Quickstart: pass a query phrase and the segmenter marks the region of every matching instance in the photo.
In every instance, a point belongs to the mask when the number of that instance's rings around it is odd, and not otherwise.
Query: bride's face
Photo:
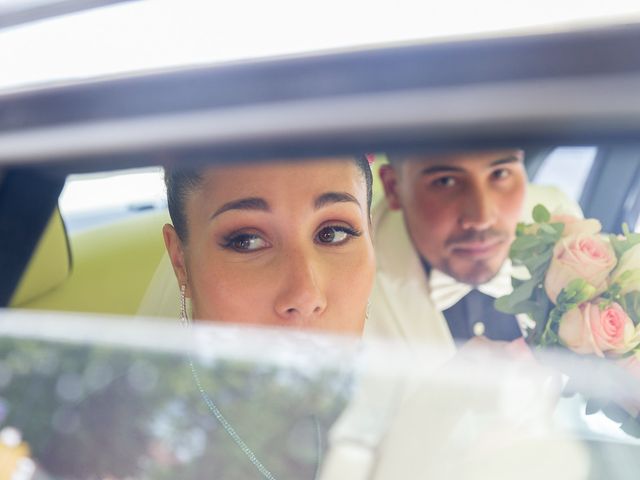
[[[300,327],[339,332],[361,333],[363,326],[367,302],[374,276],[374,256],[369,228],[366,185],[362,173],[352,160],[329,160],[329,161],[262,165],[211,167],[203,172],[201,183],[188,193],[185,203],[188,236],[185,243],[181,243],[172,227],[165,226],[165,240],[179,283],[186,285],[186,296],[191,299],[194,318],[228,322]]]

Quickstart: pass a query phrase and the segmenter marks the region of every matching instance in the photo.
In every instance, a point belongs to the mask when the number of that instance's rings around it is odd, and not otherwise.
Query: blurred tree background
[[[159,353],[5,338],[0,340],[0,425],[18,428],[31,449],[33,458],[43,470],[56,478],[72,480],[142,478],[155,480],[217,478],[232,480],[261,478],[260,474],[210,411],[198,389],[186,357]],[[206,364],[196,362],[196,370],[204,389],[240,436],[276,478],[313,479],[325,450],[327,432],[348,400],[351,379],[349,373],[319,368],[310,371],[228,360],[216,360]]]

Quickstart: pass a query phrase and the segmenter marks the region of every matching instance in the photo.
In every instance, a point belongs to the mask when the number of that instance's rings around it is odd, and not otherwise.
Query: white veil
[[[167,252],[165,251],[154,273],[138,308],[138,315],[145,317],[155,317],[172,318],[177,319],[179,316],[179,298],[180,294],[178,284]]]

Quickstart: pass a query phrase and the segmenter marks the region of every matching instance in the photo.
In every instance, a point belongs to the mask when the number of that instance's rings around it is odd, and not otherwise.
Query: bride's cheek
[[[357,304],[356,296],[367,295],[371,287],[375,270],[374,261],[371,255],[366,252],[359,251],[340,259],[335,265],[332,285],[340,292],[351,292],[347,298],[353,298]]]

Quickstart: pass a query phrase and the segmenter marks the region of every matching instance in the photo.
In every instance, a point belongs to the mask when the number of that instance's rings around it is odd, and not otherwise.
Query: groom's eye
[[[492,178],[495,180],[501,180],[505,179],[509,177],[511,173],[511,171],[505,168],[499,168],[501,169],[497,169],[492,172]]]
[[[449,188],[455,186],[457,182],[455,178],[451,176],[445,176],[434,179],[431,184],[435,187]]]

